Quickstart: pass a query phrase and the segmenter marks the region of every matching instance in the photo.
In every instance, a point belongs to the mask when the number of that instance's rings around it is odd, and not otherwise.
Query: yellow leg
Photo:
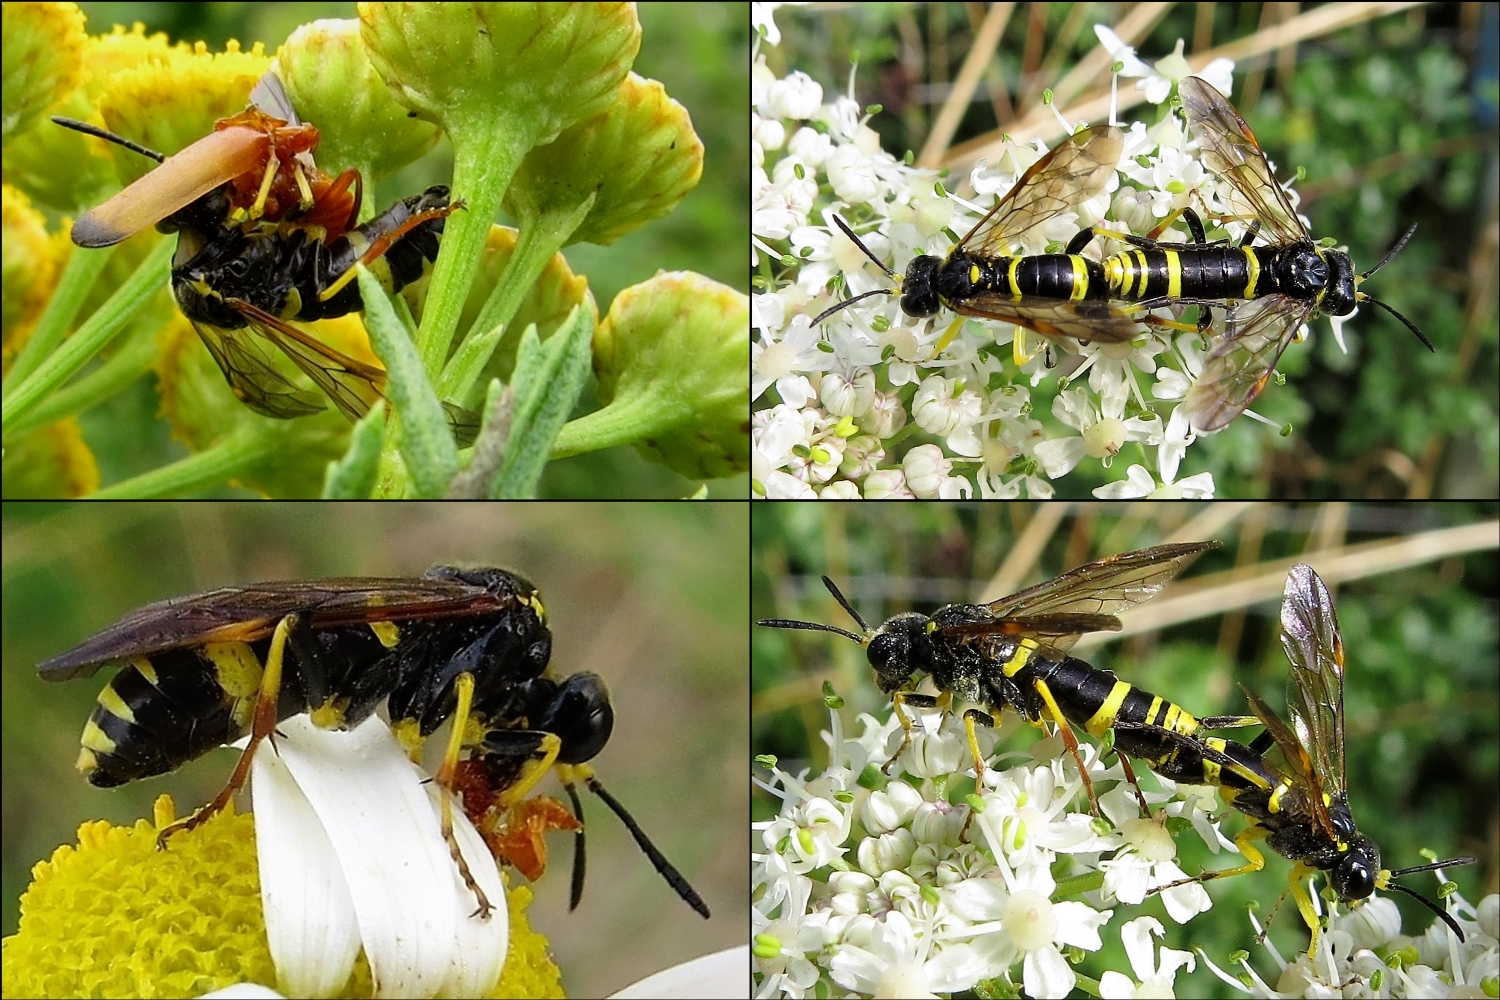
[[[975,764],[976,782],[976,791],[983,791],[983,775],[985,768],[983,756],[977,741],[976,724],[976,713],[972,711],[966,711],[964,716],[967,738]]]
[[[955,338],[965,321],[964,316],[959,316],[954,321],[939,339],[934,348],[934,355],[941,353]]]
[[[1038,337],[1035,346],[1031,346],[1031,336],[1025,328],[1018,325],[1013,340],[1013,362],[1019,368],[1026,364],[1048,347],[1048,340]]]
[[[499,804],[507,809],[524,798],[552,768],[557,759],[561,745],[559,737],[551,733],[543,733],[540,745],[542,756],[530,760],[524,766],[517,781],[503,792],[499,799]],[[567,780],[580,780],[572,777],[575,773],[585,775],[584,780],[593,773],[581,765],[568,773],[570,776]]]
[[[1157,240],[1184,212],[1186,208],[1180,208],[1173,211],[1148,233],[1148,239]]]
[[[472,874],[463,856],[453,831],[452,794],[454,775],[462,748],[464,731],[471,713],[474,688],[474,676],[468,672],[459,674],[455,681],[457,704],[452,720],[452,727],[447,747],[436,780],[445,791],[440,796],[441,805],[440,818],[441,831],[455,863],[466,886],[476,898],[477,908],[471,915],[480,919],[488,919],[494,908]]]
[[[892,697],[892,701],[894,712],[904,732],[902,744],[881,769],[882,773],[888,774],[891,767],[910,744],[913,724],[911,720],[902,709],[906,698],[905,692],[895,692]]]
[[[273,732],[277,721],[277,712],[286,645],[291,632],[299,623],[299,616],[292,614],[283,618],[276,626],[268,652],[257,695],[249,740],[228,782],[214,800],[191,816],[163,828],[158,835],[158,847],[164,849],[169,838],[177,832],[196,828],[224,809],[247,780],[254,754],[261,742]]]
[[[1179,886],[1196,883],[1203,883],[1216,879],[1260,871],[1265,865],[1264,855],[1252,843],[1263,838],[1269,833],[1266,829],[1258,825],[1252,825],[1237,835],[1234,842],[1245,859],[1245,864],[1233,868],[1202,872],[1198,876],[1180,880],[1150,890],[1151,895]]]
[[[1289,876],[1289,888],[1300,912],[1311,933],[1311,939],[1307,954],[1311,958],[1315,957],[1320,931],[1320,918],[1304,882],[1308,876],[1318,870],[1301,862],[1297,862]]]
[[[1043,681],[1038,680],[1035,684],[1035,688],[1043,700],[1066,746],[1074,758],[1090,803],[1093,815],[1097,817],[1101,815],[1095,792],[1085,766],[1076,736],[1065,718],[1048,685]]]

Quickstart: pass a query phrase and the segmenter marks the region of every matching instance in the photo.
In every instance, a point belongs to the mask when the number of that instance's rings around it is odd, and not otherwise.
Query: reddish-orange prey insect
[[[67,127],[113,141],[157,160],[161,164],[76,221],[72,234],[75,244],[91,249],[114,245],[170,216],[226,185],[229,208],[226,223],[296,221],[301,227],[321,229],[331,239],[355,227],[362,194],[360,173],[350,168],[333,179],[316,167],[311,155],[320,140],[316,127],[299,121],[279,78],[268,73],[252,89],[250,109],[217,122],[211,134],[167,158],[91,125],[70,119],[53,119]]]
[[[549,796],[527,798],[508,806],[504,802],[506,789],[494,786],[489,764],[481,758],[470,758],[456,764],[452,789],[462,797],[466,814],[475,825],[496,858],[510,864],[531,882],[536,882],[545,872],[549,856],[544,835],[554,830],[580,832],[583,824],[558,800]]]

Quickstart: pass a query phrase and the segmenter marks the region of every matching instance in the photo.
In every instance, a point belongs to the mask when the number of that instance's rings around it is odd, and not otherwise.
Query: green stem
[[[483,369],[529,293],[556,253],[560,251],[587,216],[596,198],[592,193],[585,201],[569,211],[545,213],[522,221],[515,247],[489,299],[474,322],[472,329],[448,365],[439,383],[439,396],[465,402]]]
[[[585,415],[565,425],[558,434],[553,444],[552,459],[558,459],[614,447],[633,444],[649,436],[663,424],[662,402],[651,394],[641,394],[627,399],[618,399],[601,409]]]
[[[519,136],[492,134],[463,136],[453,135],[455,162],[453,190],[466,200],[468,210],[448,217],[444,232],[443,245],[430,282],[417,342],[424,369],[435,375],[443,369],[473,277],[478,268],[491,225],[513,177],[529,148],[529,142]]]
[[[86,375],[64,386],[48,396],[33,409],[12,422],[9,433],[18,434],[87,410],[122,391],[148,372],[160,353],[155,330],[142,328],[133,333],[101,364]]]
[[[178,497],[225,483],[242,471],[258,462],[270,458],[277,450],[285,447],[284,440],[276,436],[269,436],[252,427],[244,427],[229,433],[207,449],[98,491],[90,499],[132,499]]]
[[[98,253],[81,253],[73,252],[65,265],[58,283],[31,336],[23,346],[14,364],[5,377],[7,396],[11,388],[26,380],[63,341],[89,291],[112,257],[112,252]]]
[[[7,386],[4,400],[0,407],[0,426],[9,434],[11,422],[26,414],[86,366],[129,322],[140,311],[147,299],[159,291],[174,249],[169,240],[162,240],[114,295],[69,338],[52,351],[19,386]]]

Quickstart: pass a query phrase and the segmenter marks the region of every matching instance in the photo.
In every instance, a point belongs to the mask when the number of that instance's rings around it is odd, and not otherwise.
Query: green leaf
[[[511,431],[494,495],[499,498],[532,498],[556,436],[573,409],[586,382],[590,368],[593,324],[590,312],[576,305],[563,325],[543,344],[531,326],[522,335],[512,387],[515,393]]]

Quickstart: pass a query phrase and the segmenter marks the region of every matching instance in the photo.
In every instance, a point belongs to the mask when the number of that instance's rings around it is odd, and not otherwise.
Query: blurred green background
[[[346,575],[416,576],[434,564],[495,565],[521,572],[540,588],[554,635],[554,669],[562,674],[591,669],[607,679],[616,713],[614,737],[594,763],[601,779],[705,898],[716,917],[706,922],[682,903],[654,871],[621,824],[587,792],[589,875],[581,908],[566,912],[571,843],[554,835],[552,867],[536,888],[532,923],[551,938],[569,996],[604,996],[653,971],[743,941],[744,857],[723,845],[743,843],[747,810],[743,788],[748,713],[744,663],[747,622],[746,507],[726,504],[299,504],[3,505],[3,758],[4,764],[3,929],[12,934],[31,865],[74,840],[78,824],[97,817],[124,824],[149,815],[153,797],[169,791],[184,810],[209,800],[234,768],[233,752],[212,753],[167,776],[108,790],[95,789],[73,770],[79,734],[106,676],[55,685],[41,681],[35,663],[70,647],[143,603],[236,583]]]
[[[844,504],[756,504],[752,530],[752,615],[812,621],[858,631],[818,580],[827,573],[872,627],[897,612],[973,601],[1023,537],[1039,556],[1010,594],[1095,558],[1172,541],[1218,539],[1225,548],[1199,557],[1182,575],[1188,581],[1214,572],[1301,556],[1322,544],[1334,548],[1496,519],[1495,504],[1402,505],[1029,504],[1013,503]],[[1447,870],[1471,903],[1496,890],[1500,697],[1496,668],[1497,569],[1493,548],[1333,586],[1347,654],[1346,722],[1350,800],[1359,828],[1380,845],[1387,868],[1422,864],[1418,849],[1430,848],[1443,858],[1471,854],[1481,865]],[[1278,598],[1079,653],[1084,658],[1200,715],[1244,713],[1242,682],[1282,712],[1289,667],[1278,640]],[[860,711],[882,715],[890,703],[876,688],[861,647],[827,633],[755,629],[752,640],[752,747],[755,754],[774,754],[792,774],[826,765],[826,745],[817,735],[830,724],[820,688],[826,680],[847,703],[842,712],[846,734]],[[1221,881],[1209,888],[1215,907],[1185,927],[1172,923],[1155,897],[1138,907],[1116,903],[1101,952],[1086,954],[1078,973],[1097,978],[1105,969],[1130,970],[1119,941],[1119,925],[1138,915],[1154,915],[1167,927],[1166,946],[1201,946],[1221,968],[1232,950],[1247,948],[1261,974],[1274,984],[1277,971],[1255,945],[1244,907],[1254,902],[1264,920],[1286,886],[1289,863],[1270,853],[1266,871]],[[1273,925],[1272,937],[1285,957],[1307,948],[1307,931],[1289,902]],[[1230,855],[1211,856],[1197,837],[1177,838],[1183,870],[1230,867]],[[1176,980],[1176,996],[1234,996],[1199,963],[1197,971]],[[1394,893],[1407,929],[1426,927],[1434,918],[1418,904]],[[1023,749],[1040,737],[1024,725],[996,751]],[[758,821],[773,816],[777,803],[757,789],[751,810]],[[1404,881],[1431,898],[1436,885],[1431,876],[1413,875]],[[1229,837],[1244,827],[1232,813],[1223,824]]]
[[[1297,175],[1298,210],[1310,219],[1312,236],[1346,246],[1359,271],[1372,268],[1415,222],[1416,236],[1365,288],[1412,320],[1438,348],[1432,355],[1394,317],[1370,305],[1344,327],[1349,353],[1341,353],[1326,318],[1312,321],[1313,341],[1288,348],[1277,367],[1288,384],[1271,383],[1254,407],[1273,421],[1296,425],[1289,438],[1247,418],[1191,448],[1177,478],[1211,471],[1220,497],[1494,497],[1500,460],[1500,369],[1494,275],[1496,87],[1492,48],[1500,7],[1451,3],[1423,5],[1379,17],[1372,7],[1347,15],[1357,23],[1236,62],[1232,103],[1253,129],[1284,183]],[[802,70],[824,86],[824,100],[849,92],[851,58],[859,60],[852,91],[860,106],[881,108],[868,122],[891,155],[920,150],[973,42],[985,5],[889,3],[778,8],[775,15],[782,43],[763,52],[776,75]],[[1330,14],[1334,8],[1287,8],[1269,4],[1166,4],[1150,9],[1108,4],[1030,4],[1016,7],[951,145],[1001,131],[1038,105],[1043,87],[1054,87],[1100,46],[1091,27],[1150,19],[1135,52],[1148,64],[1171,54],[1180,39],[1188,56],[1242,43],[1296,14]],[[1089,499],[1093,488],[1121,477],[1090,460],[1056,484],[1060,498]],[[1032,390],[1033,411],[1049,415],[1059,380],[1050,377]],[[1142,103],[1123,109],[1121,118],[1154,124],[1165,108]],[[948,189],[968,194],[966,167],[943,180]],[[1143,462],[1140,446],[1129,445],[1120,459]],[[999,80],[1006,96],[991,100],[988,81]],[[1134,79],[1121,79],[1120,93],[1135,96]],[[1109,86],[1103,75],[1084,90]]]
[[[702,181],[673,213],[632,232],[607,248],[581,243],[564,251],[573,272],[586,275],[602,316],[619,290],[652,277],[658,270],[692,270],[747,293],[743,235],[749,231],[746,179],[749,173],[747,128],[749,8],[745,3],[693,4],[642,3],[637,6],[642,26],[642,47],[633,67],[635,73],[662,81],[669,95],[687,108],[706,149]],[[244,48],[259,40],[271,54],[297,26],[319,18],[355,18],[353,3],[253,4],[83,3],[90,34],[107,33],[112,25],[144,22],[148,32],[164,31],[172,41],[203,42],[218,52],[229,39],[238,39]],[[154,381],[147,377],[121,396],[83,416],[86,436],[96,451],[105,484],[154,468],[185,454],[156,413],[158,402]],[[540,497],[682,497],[698,485],[639,457],[633,448],[618,448],[550,463],[540,486]],[[445,139],[431,155],[375,186],[374,201],[382,206],[429,185],[451,180],[451,151]],[[708,484],[711,496],[739,499],[749,494],[745,475]],[[579,413],[599,408],[591,387],[586,391]],[[217,496],[243,496],[247,493],[225,486]]]

